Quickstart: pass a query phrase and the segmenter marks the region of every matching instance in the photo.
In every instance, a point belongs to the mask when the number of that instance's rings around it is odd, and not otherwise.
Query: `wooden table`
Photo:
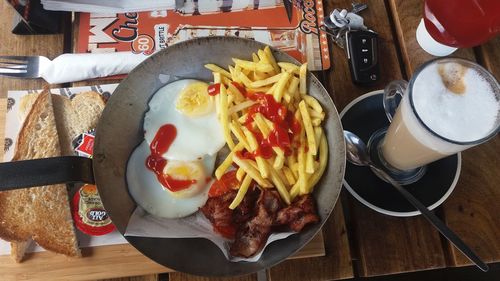
[[[360,276],[364,277],[430,269],[471,265],[470,262],[421,217],[403,218],[385,216],[369,209],[357,201],[344,190],[334,212],[323,228],[325,256],[288,260],[268,270],[269,280],[336,280]],[[379,33],[379,54],[381,70],[381,80],[370,88],[352,85],[344,51],[335,46],[331,47],[333,64],[329,71],[318,74],[331,94],[339,112],[354,98],[367,92],[383,88],[389,81],[409,78],[415,68],[432,57],[419,48],[415,38],[415,31],[421,17],[423,0],[373,0],[368,2],[369,8],[362,12],[366,25]],[[482,259],[489,263],[500,261],[500,161],[498,155],[500,148],[500,139],[498,135],[487,143],[462,153],[462,169],[460,178],[454,192],[436,212]],[[65,35],[36,36],[14,36],[9,33],[13,12],[7,8],[6,1],[0,1],[0,55],[44,55],[52,58],[71,49],[71,30],[66,30]],[[124,264],[111,263],[107,266],[93,268],[87,279],[98,279],[150,274],[164,272],[163,268],[145,259],[139,259],[134,262],[125,259]],[[482,46],[472,49],[457,50],[453,55],[477,61],[488,69],[499,79],[500,75],[500,37]],[[0,78],[0,108],[5,108],[7,90],[40,88],[45,82],[37,80],[13,80]],[[351,3],[346,0],[323,0],[326,15],[335,8],[349,8]],[[180,281],[207,280],[220,280],[217,278],[202,278],[180,273],[169,273],[170,280]],[[223,280],[257,280],[256,274]],[[129,280],[156,280],[156,275],[149,275]],[[23,279],[22,268],[19,266],[17,278]],[[3,132],[3,116],[0,116],[0,132]],[[126,271],[130,266],[134,271]],[[134,254],[132,248],[129,253]]]

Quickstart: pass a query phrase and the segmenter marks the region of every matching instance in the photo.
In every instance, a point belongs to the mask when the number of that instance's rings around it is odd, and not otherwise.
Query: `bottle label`
[[[106,211],[103,206],[98,193],[97,188],[95,185],[86,184],[79,189],[75,194],[73,200],[73,218],[78,229],[87,234],[96,236],[106,234],[114,230],[114,226]]]

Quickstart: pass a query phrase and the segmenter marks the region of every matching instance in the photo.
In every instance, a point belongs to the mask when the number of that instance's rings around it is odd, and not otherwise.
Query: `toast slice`
[[[71,99],[61,95],[53,94],[51,95],[58,134],[61,146],[62,155],[73,155],[72,140],[79,135],[96,127],[100,116],[105,105],[105,101],[99,93],[92,91],[78,93]],[[20,107],[18,112],[20,120],[23,121],[31,110],[33,104],[40,94],[29,94],[21,98],[20,103]],[[11,257],[17,262],[21,262],[24,256],[26,250],[31,241],[25,241],[21,242],[11,242]]]
[[[31,245],[32,241],[30,238],[29,240],[20,242],[11,242],[11,257],[18,263],[22,262],[23,259],[26,252],[27,248]]]
[[[52,99],[57,128],[61,145],[62,155],[73,155],[72,140],[83,133],[96,128],[100,116],[105,106],[105,101],[99,93],[92,91],[88,91],[77,94],[71,99],[61,95],[52,94]],[[30,94],[21,98],[20,102],[20,106],[18,114],[21,121],[25,118],[39,94]]]
[[[23,96],[20,100],[19,104],[18,117],[21,122],[25,120],[31,109],[33,104],[39,96],[41,94],[37,93],[32,93],[34,94],[30,94]]]
[[[65,185],[51,185],[11,191],[0,192],[0,237],[8,241],[24,242],[32,239],[45,249],[71,256],[81,256],[71,215],[68,193]],[[61,154],[59,139],[57,132],[51,96],[47,90],[38,96],[34,102],[31,109],[26,118],[19,134],[13,161],[60,156]],[[16,249],[22,250],[24,245],[15,245]]]
[[[73,155],[74,151],[72,146],[72,142],[77,136],[90,130],[96,128],[98,121],[105,106],[105,102],[99,93],[92,91],[78,93],[71,99],[64,96],[52,94],[52,97],[57,128],[61,145],[61,148],[63,155]]]

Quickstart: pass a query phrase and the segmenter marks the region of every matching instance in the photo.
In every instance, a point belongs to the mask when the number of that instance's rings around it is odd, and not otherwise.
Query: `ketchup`
[[[250,107],[247,114],[247,118],[244,124],[248,130],[252,132],[258,143],[258,147],[256,151],[252,153],[244,151],[236,154],[239,157],[245,159],[253,159],[258,156],[267,159],[271,158],[273,155],[272,147],[280,147],[285,153],[285,155],[289,155],[292,153],[291,142],[298,133],[300,133],[301,127],[299,121],[295,119],[292,112],[288,111],[286,107],[275,100],[273,96],[265,93],[245,93],[248,98],[258,103]],[[265,139],[261,132],[253,127],[254,118],[257,113],[260,113],[269,120],[273,122],[273,128],[268,137]]]
[[[165,186],[162,182],[162,186],[163,185],[173,192],[181,191],[181,190],[189,188],[189,187],[197,182],[196,180],[179,180],[175,179],[168,175],[162,175],[163,180],[164,178]],[[157,176],[158,178],[158,173]]]
[[[217,84],[212,84],[208,86],[207,91],[208,91],[208,95],[213,96],[214,96],[220,93],[220,85],[221,87],[220,83],[215,83]]]
[[[192,184],[196,183],[196,180],[179,180],[175,179],[168,175],[163,174],[163,171],[168,161],[161,156],[166,153],[176,137],[177,131],[175,126],[171,124],[166,124],[161,127],[157,132],[153,140],[150,145],[150,149],[151,153],[147,158],[145,164],[148,169],[155,173],[159,182],[166,188],[173,192],[176,192],[185,189],[189,188]]]
[[[245,87],[243,87],[240,83],[236,82],[235,83],[234,81],[230,83],[237,88],[242,94],[246,96],[246,91]]]
[[[440,43],[448,46],[461,48],[477,46],[485,42],[500,33],[500,0],[426,0],[424,6],[424,20],[425,28],[432,38]]]

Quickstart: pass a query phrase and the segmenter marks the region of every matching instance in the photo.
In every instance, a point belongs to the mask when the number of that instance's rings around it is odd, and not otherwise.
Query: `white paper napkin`
[[[52,84],[72,82],[85,80],[93,78],[104,77],[120,74],[124,74],[128,73],[149,56],[142,54],[136,54],[129,52],[111,52],[109,53],[94,53],[72,54],[64,54],[47,63],[40,63],[40,74],[47,82]]]
[[[269,237],[265,245],[262,250],[252,257],[247,259],[243,258],[230,256],[229,251],[231,241],[222,237],[213,231],[211,223],[199,212],[193,215],[179,219],[172,219],[160,218],[150,215],[138,206],[129,220],[125,236],[136,236],[160,238],[204,238],[209,240],[219,247],[227,259],[233,262],[245,261],[248,262],[254,262],[258,261],[267,246],[274,241],[284,239],[295,233],[291,232],[272,233]]]

